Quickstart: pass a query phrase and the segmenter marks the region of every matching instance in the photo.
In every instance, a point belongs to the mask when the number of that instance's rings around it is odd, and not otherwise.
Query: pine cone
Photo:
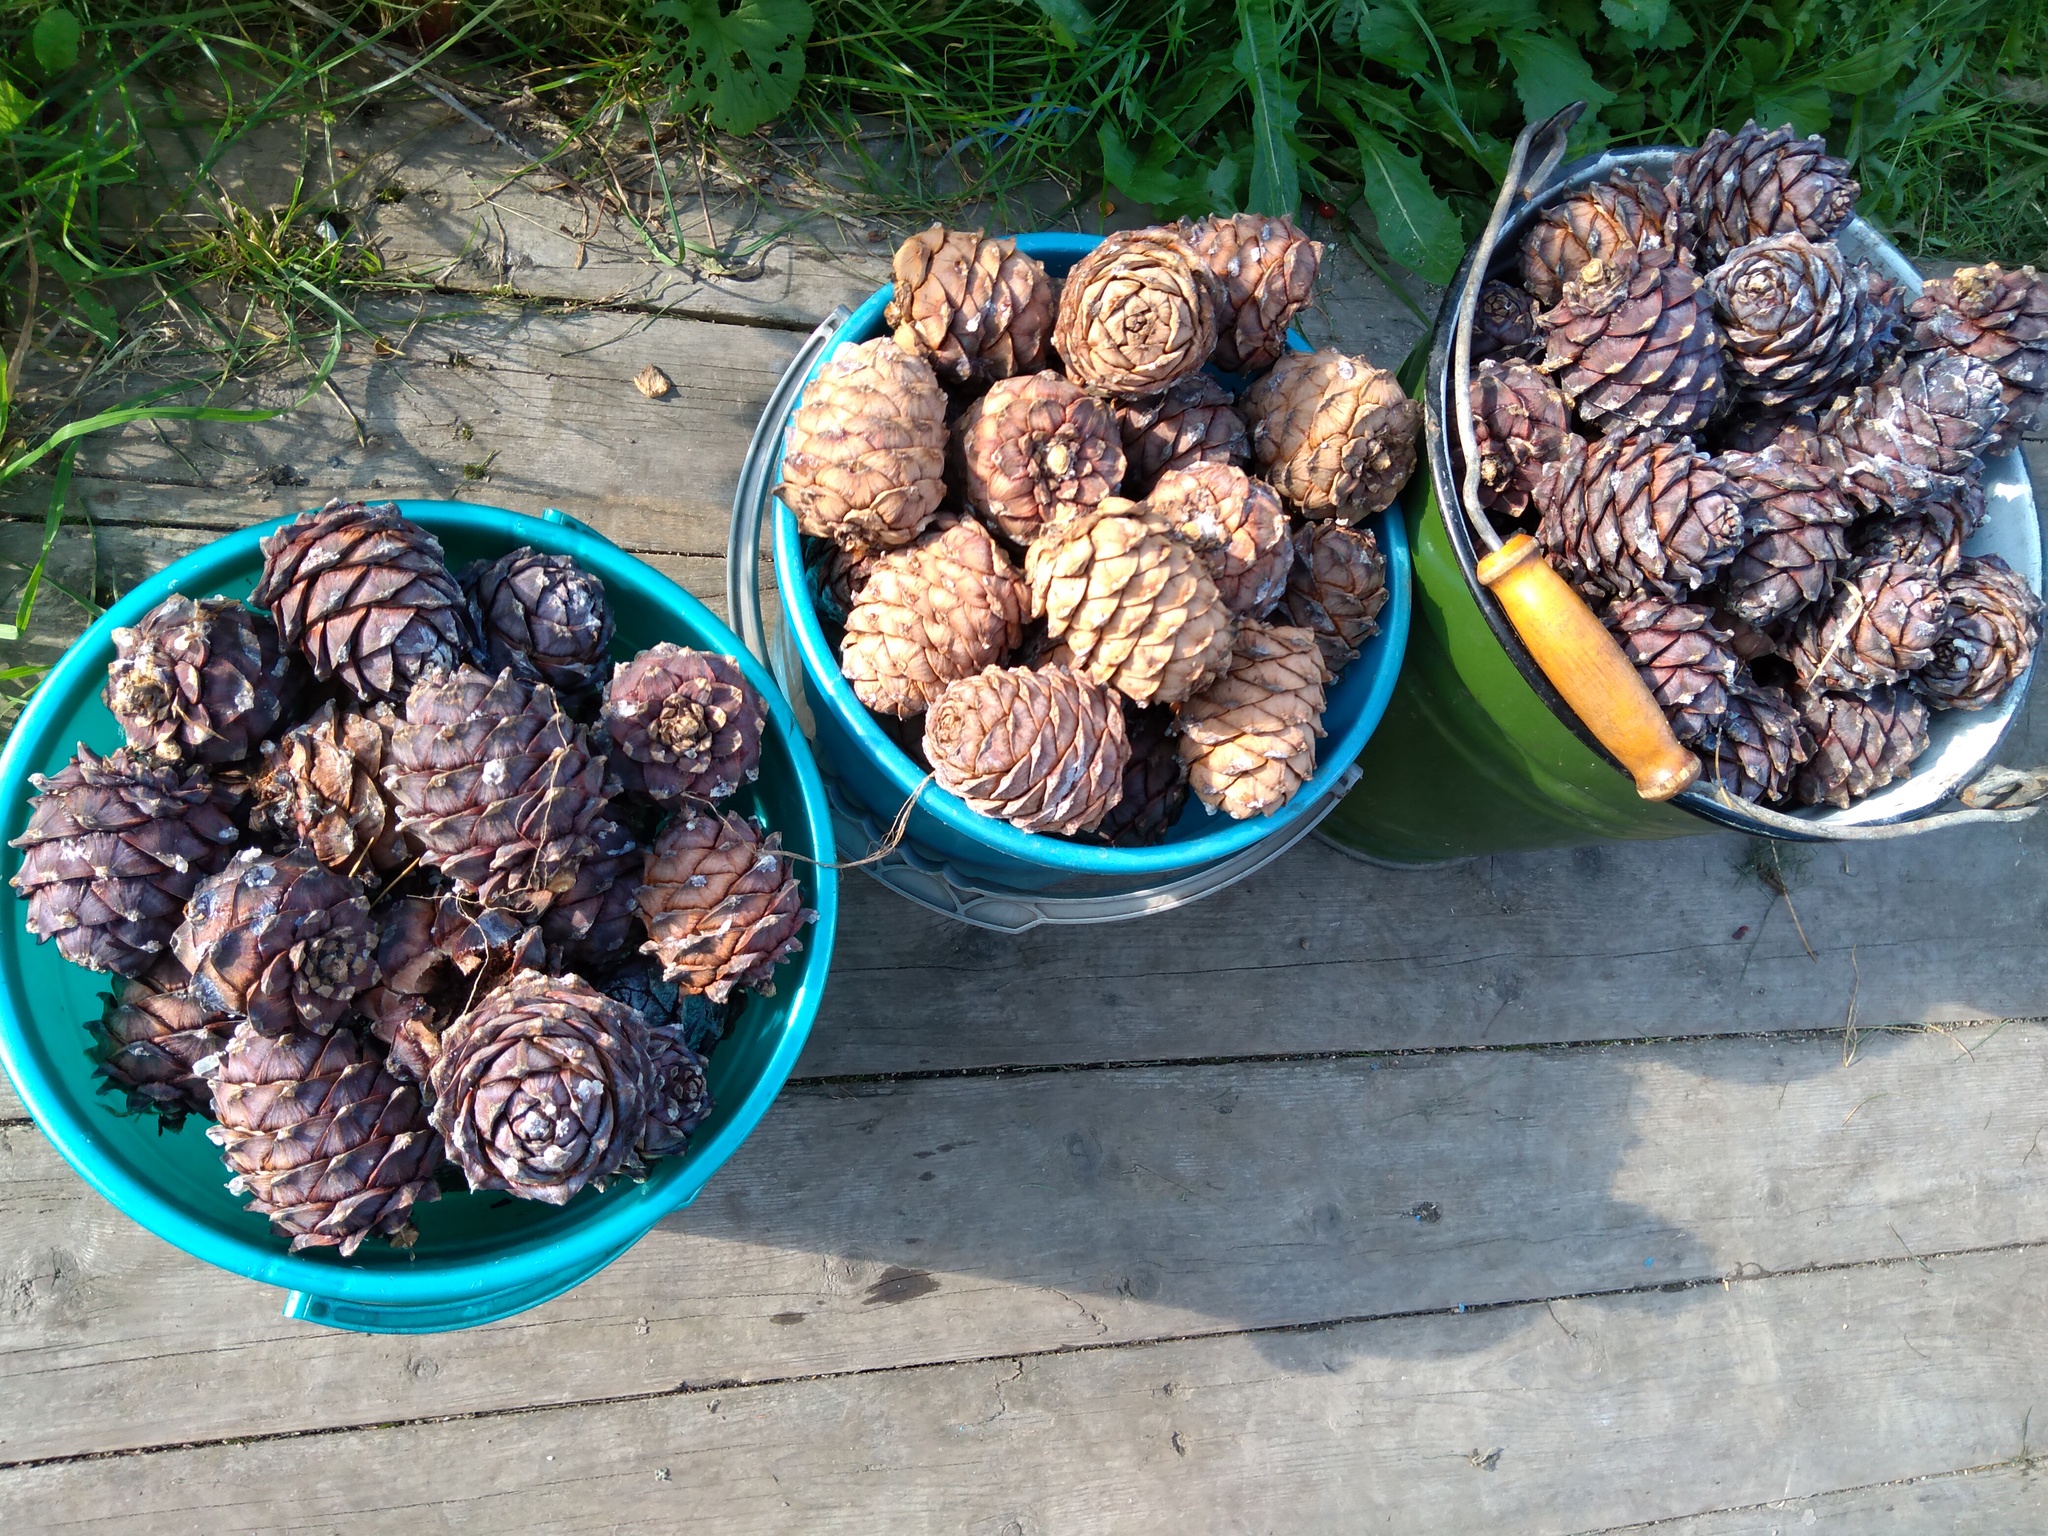
[[[129,1110],[155,1113],[168,1129],[178,1129],[188,1112],[211,1117],[211,1088],[196,1070],[200,1062],[226,1048],[234,1021],[203,1006],[188,990],[189,975],[173,956],[165,953],[142,975],[125,981],[117,995],[108,995],[105,1016],[92,1028],[98,1042],[98,1075],[124,1091]]]
[[[2028,672],[2038,640],[2043,603],[2038,595],[1999,556],[1967,557],[1941,585],[1949,604],[1947,631],[1934,648],[1933,658],[1915,678],[1915,686],[1933,707],[1975,711],[1991,706]]]
[[[1727,349],[1727,380],[1732,393],[1767,407],[1825,406],[1871,371],[1899,321],[1895,292],[1891,306],[1874,297],[1868,264],[1848,265],[1833,242],[1815,243],[1795,232],[1760,239],[1737,249],[1705,279],[1724,333]]]
[[[714,1004],[702,995],[689,992],[664,979],[659,961],[636,953],[607,968],[598,979],[599,989],[639,1013],[653,1030],[678,1030],[687,1046],[701,1055],[709,1055],[742,1005],[732,1000]]]
[[[641,948],[664,963],[664,978],[722,1004],[736,987],[771,995],[773,969],[784,957],[800,949],[799,931],[816,914],[804,908],[789,856],[780,853],[780,834],[763,834],[750,819],[685,806],[660,834],[650,853],[637,901],[650,938]]]
[[[1802,462],[1822,463],[1825,457],[1818,434],[1818,418],[1812,412],[1750,406],[1741,409],[1717,426],[1716,434],[1723,451],[1760,452],[1775,448],[1786,458]]]
[[[1556,305],[1562,295],[1562,284],[1597,258],[1612,266],[1624,266],[1640,249],[1663,246],[1689,267],[1689,222],[1675,184],[1659,184],[1637,173],[1617,171],[1604,184],[1596,183],[1559,199],[1538,212],[1522,242],[1522,275],[1528,292],[1545,305]]]
[[[1543,337],[1537,321],[1535,299],[1525,290],[1505,281],[1490,280],[1482,285],[1476,314],[1470,354],[1475,365],[1489,357],[1504,362],[1516,361],[1533,362],[1541,358],[1545,349]]]
[[[1140,397],[1158,393],[1180,377],[1199,371],[1216,347],[1218,295],[1203,259],[1172,229],[1152,228],[1112,233],[1074,264],[1062,285],[1053,342],[1071,380],[1094,393]]]
[[[1193,792],[1211,813],[1220,810],[1238,821],[1271,813],[1288,803],[1315,772],[1315,740],[1324,734],[1320,723],[1325,705],[1325,685],[1332,679],[1312,630],[1246,620],[1240,624],[1227,672],[1181,707],[1178,718],[1179,749]]]
[[[643,1020],[574,975],[553,977],[523,970],[502,984],[447,1030],[431,1073],[432,1123],[473,1191],[495,1191],[559,1206],[588,1186],[600,1189],[622,1171],[635,1176],[640,1170],[635,1152],[657,1084]]]
[[[1172,712],[1164,709],[1123,707],[1128,755],[1122,774],[1120,795],[1094,830],[1093,836],[1104,844],[1117,847],[1148,847],[1163,842],[1185,803],[1188,791],[1187,771],[1179,756]]]
[[[343,711],[330,699],[303,723],[288,732],[267,752],[262,770],[252,782],[254,825],[272,830],[286,847],[303,844],[328,868],[375,885],[379,877],[400,871],[411,859],[397,817],[380,781],[397,715],[385,704]]]
[[[1742,665],[1729,645],[1730,635],[1714,626],[1710,608],[1644,596],[1616,603],[1605,620],[1657,699],[1679,740],[1691,744],[1709,739],[1729,711],[1731,693]]]
[[[685,1151],[691,1133],[708,1118],[714,1106],[708,1083],[706,1060],[690,1047],[682,1029],[650,1026],[644,1031],[653,1081],[637,1152],[649,1158]]]
[[[1739,800],[1771,803],[1782,801],[1790,792],[1796,770],[1809,759],[1812,750],[1799,709],[1783,690],[1743,681],[1729,691],[1727,708],[1711,734],[1699,745],[1703,782],[1717,784]]]
[[[1803,691],[1859,692],[1899,682],[1928,663],[1947,626],[1947,602],[1938,576],[1927,567],[1880,559],[1862,559],[1846,567],[1832,596],[1800,621],[1788,652]]]
[[[1389,507],[1415,471],[1422,414],[1420,403],[1407,398],[1394,376],[1359,359],[1326,349],[1312,353],[1289,353],[1247,391],[1242,401],[1250,427],[1253,469],[1305,516],[1356,520]]]
[[[879,713],[903,719],[923,713],[949,683],[999,661],[1021,644],[1029,592],[1013,564],[984,526],[971,517],[943,515],[917,543],[877,560],[846,623],[840,666],[863,703]]]
[[[1117,503],[1050,528],[1026,553],[1025,576],[1031,590],[1032,616],[1046,618],[1049,638],[1067,642],[1076,669],[1137,704],[1181,702],[1223,669],[1230,649],[1231,616],[1198,554],[1159,519],[1125,503]]]
[[[370,1024],[372,1033],[388,1046],[388,1068],[400,1078],[426,1085],[445,1030],[514,972],[539,969],[546,962],[542,930],[525,923],[517,914],[488,907],[465,911],[465,902],[445,893],[435,897],[406,897],[390,903],[377,912],[379,979],[358,998],[357,1010]]]
[[[394,502],[370,506],[336,499],[262,539],[264,566],[250,601],[270,609],[284,645],[303,654],[318,680],[338,679],[362,700],[402,700],[418,680],[443,674],[462,663],[476,643],[468,601],[446,566],[439,540],[402,516]]]
[[[173,762],[216,764],[239,762],[272,733],[296,695],[300,678],[291,656],[281,653],[275,624],[229,598],[194,599],[174,593],[132,626],[111,632],[118,657],[110,664],[103,698],[135,753]]]
[[[38,794],[25,831],[9,845],[27,850],[11,883],[27,901],[26,927],[41,941],[55,940],[63,958],[93,970],[138,977],[151,969],[168,946],[194,888],[225,863],[239,834],[233,820],[235,793],[211,782],[204,768],[182,770],[120,749],[101,759],[82,746],[74,759],[55,775],[30,775]]]
[[[981,814],[1001,819],[1026,832],[1068,835],[1094,830],[1120,799],[1129,749],[1120,701],[1105,687],[1059,664],[1033,669],[993,667],[949,686],[927,714],[923,745],[937,784]]]
[[[1849,555],[1845,529],[1855,513],[1825,469],[1787,457],[1781,449],[1771,448],[1759,453],[1728,452],[1716,461],[1752,508],[1752,537],[1725,572],[1726,608],[1752,625],[1767,625],[1820,599]]]
[[[1125,477],[1125,456],[1113,410],[1055,373],[1049,372],[1000,381],[962,414],[953,438],[951,458],[954,477],[968,503],[1015,545],[1027,546],[1045,526],[1090,510],[1116,491]]]
[[[615,671],[600,712],[611,769],[625,789],[666,803],[682,797],[717,800],[758,777],[767,707],[733,659],[661,641]]]
[[[1665,247],[1647,247],[1627,261],[1593,260],[1565,279],[1560,304],[1539,317],[1547,332],[1547,350],[1542,364],[1588,423],[1610,432],[1637,428],[1689,433],[1706,427],[1726,398],[1721,336],[1701,279]]]
[[[1911,765],[1929,746],[1927,707],[1911,690],[1881,686],[1862,696],[1845,693],[1807,694],[1801,701],[1802,715],[1812,747],[1810,758],[1794,779],[1793,794],[1800,803],[1811,805],[1826,803],[1845,809],[1874,790],[1908,775]]]
[[[1164,518],[1202,558],[1224,604],[1233,616],[1263,617],[1282,596],[1295,557],[1286,514],[1275,491],[1230,465],[1203,464],[1162,474],[1145,504],[1149,511]]]
[[[1954,573],[1961,561],[1966,528],[1963,519],[1916,513],[1905,516],[1874,518],[1854,542],[1853,551],[1859,557],[1927,567],[1944,580]]]
[[[805,388],[786,434],[778,496],[793,512],[804,532],[852,546],[888,547],[911,542],[930,521],[943,499],[947,401],[929,365],[886,337],[840,346]]]
[[[1479,496],[1481,505],[1506,517],[1518,518],[1526,513],[1544,465],[1561,457],[1573,436],[1567,400],[1544,375],[1523,363],[1503,364],[1490,360],[1480,363],[1472,379],[1470,397],[1479,456]]]
[[[1146,400],[1117,402],[1114,408],[1126,457],[1125,496],[1141,496],[1148,493],[1160,474],[1204,462],[1244,465],[1249,461],[1250,443],[1244,420],[1233,404],[1231,393],[1207,375],[1198,373],[1177,380],[1162,393]]]
[[[206,1009],[245,1020],[270,1037],[301,1031],[323,1034],[333,1029],[358,993],[377,979],[376,936],[360,885],[322,866],[307,849],[272,856],[250,848],[196,889],[171,943],[176,957],[191,975],[191,995]]]
[[[1216,341],[1211,361],[1227,373],[1253,373],[1272,365],[1287,349],[1286,333],[1295,316],[1312,298],[1323,249],[1286,218],[1244,214],[1212,215],[1181,227],[1182,234],[1213,276],[1218,293]]]
[[[509,667],[524,682],[545,682],[564,695],[584,694],[601,686],[611,668],[609,651],[614,631],[613,618],[602,583],[567,556],[542,554],[522,545],[493,562],[476,562],[463,573],[462,584],[473,602],[480,629],[485,668],[493,674]]]
[[[439,1198],[434,1174],[443,1156],[441,1141],[427,1124],[418,1089],[393,1077],[350,1029],[269,1037],[245,1024],[208,1064],[215,1124],[206,1131],[234,1175],[227,1188],[253,1197],[246,1209],[266,1215],[278,1234],[291,1236],[291,1251],[333,1246],[346,1258],[369,1236],[383,1236],[397,1247],[409,1247],[416,1236],[410,1220],[413,1207]]]
[[[818,611],[824,618],[842,625],[857,599],[877,556],[867,549],[849,549],[829,539],[805,538],[803,544],[805,573]]]
[[[494,679],[467,665],[445,680],[421,683],[407,699],[404,721],[394,729],[383,779],[405,830],[423,846],[422,862],[447,876],[461,893],[482,903],[537,914],[574,881],[579,863],[590,851],[589,831],[606,803],[606,759],[593,753],[583,729],[563,713],[547,684],[527,685],[506,669]],[[613,679],[615,695],[630,667]]]
[[[1952,349],[1987,362],[2000,376],[2007,416],[1983,451],[1998,454],[2016,445],[2021,437],[2048,423],[2048,282],[2031,265],[2009,272],[1994,263],[1958,269],[1950,278],[1929,280],[1906,312],[1914,324],[1908,350]]]
[[[1876,381],[1835,402],[1820,426],[1822,459],[1840,475],[1845,490],[1868,510],[1912,511],[1931,497],[1952,495],[1973,472],[2004,417],[2000,378],[1988,363],[1953,352],[1934,352],[1902,360]]]
[[[1295,558],[1280,610],[1287,624],[1314,632],[1325,663],[1333,677],[1358,655],[1364,642],[1379,632],[1377,617],[1387,600],[1386,562],[1373,531],[1332,523],[1307,523],[1294,533]]]
[[[1750,523],[1746,501],[1713,461],[1695,451],[1689,440],[1666,441],[1660,433],[1606,437],[1588,446],[1572,441],[1562,459],[1546,467],[1536,500],[1545,509],[1535,537],[1562,574],[1593,602],[1648,593],[1676,601],[1711,580],[1746,544]]]
[[[646,852],[623,825],[601,818],[590,829],[595,850],[580,865],[575,882],[551,903],[538,925],[548,947],[548,969],[555,971],[572,969],[582,972],[633,947],[639,920],[637,892],[646,861]]]
[[[1853,217],[1859,189],[1847,162],[1829,155],[1819,135],[1796,141],[1789,125],[1766,133],[1751,120],[1735,135],[1712,129],[1698,148],[1677,158],[1672,169],[1684,204],[1692,210],[1700,252],[1710,265],[1720,262],[1733,250],[1765,236],[1796,232],[1815,242],[1829,239]]]
[[[941,381],[957,386],[980,386],[1009,377],[1034,373],[1047,366],[1054,294],[1046,269],[1034,258],[1019,253],[1014,239],[985,237],[981,232],[949,231],[936,224],[899,245],[893,258],[894,294],[884,316],[901,351],[923,359]]]

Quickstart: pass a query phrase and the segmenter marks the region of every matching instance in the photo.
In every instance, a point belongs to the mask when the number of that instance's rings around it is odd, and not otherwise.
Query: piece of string
[[[936,776],[929,772],[919,783],[900,809],[884,838],[863,857],[845,862],[823,861],[785,849],[778,850],[778,856],[838,871],[854,870],[881,861],[897,850],[906,835],[911,815],[923,790],[934,782]]]

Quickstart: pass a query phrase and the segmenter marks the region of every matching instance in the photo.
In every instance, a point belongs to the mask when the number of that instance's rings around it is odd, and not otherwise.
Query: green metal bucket
[[[1496,601],[1476,580],[1477,553],[1460,510],[1451,381],[1456,313],[1475,250],[1448,289],[1433,335],[1423,391],[1430,494],[1408,497],[1414,612],[1403,672],[1386,714],[1356,763],[1362,779],[1317,829],[1323,840],[1380,863],[1420,866],[1493,852],[1687,836],[1732,827],[1768,837],[1818,841],[1889,837],[1972,821],[2014,819],[2040,809],[1954,809],[1976,801],[1971,785],[2024,777],[2037,794],[2039,775],[2016,776],[1989,766],[2001,738],[2024,702],[2025,678],[1991,711],[1937,715],[1930,747],[1912,774],[1845,810],[1826,808],[1786,815],[1737,800],[1716,788],[1695,786],[1670,803],[1649,803],[1545,680]],[[2025,462],[2016,450],[1986,464],[1985,487],[1990,516],[1968,545],[1969,553],[1998,553],[2037,589],[2041,588],[2041,533]],[[1567,167],[1506,224],[1497,250],[1518,250],[1520,231],[1546,201],[1623,168],[1667,176],[1674,149],[1605,154]],[[1867,260],[1917,293],[1920,281],[1904,256],[1859,218],[1837,238],[1851,259]]]

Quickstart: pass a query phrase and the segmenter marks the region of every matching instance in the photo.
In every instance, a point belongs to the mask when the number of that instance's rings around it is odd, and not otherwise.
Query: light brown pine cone
[[[900,349],[924,359],[942,381],[957,386],[977,386],[1046,367],[1053,314],[1053,289],[1045,267],[1035,259],[1018,252],[1014,239],[985,237],[981,232],[949,231],[936,224],[899,245],[893,260],[894,292],[885,316]]]
[[[1126,460],[1118,427],[1110,407],[1050,370],[1030,376],[1001,380],[965,410],[955,428],[950,455],[952,474],[967,502],[1017,547],[1027,546],[1046,525],[1089,510],[1117,491],[1125,475]]]
[[[1323,248],[1285,218],[1243,213],[1212,216],[1181,226],[1181,232],[1214,277],[1219,294],[1216,343],[1212,360],[1217,368],[1230,373],[1256,372],[1273,364],[1287,349],[1286,333],[1295,316],[1312,299]]]
[[[1315,739],[1321,736],[1326,684],[1331,680],[1314,633],[1305,628],[1241,621],[1226,673],[1184,704],[1179,713],[1180,755],[1188,767],[1191,789],[1207,808],[1241,820],[1270,813],[1287,803],[1315,773]]]
[[[1373,531],[1334,523],[1306,523],[1293,536],[1296,555],[1280,610],[1288,624],[1309,629],[1315,634],[1326,665],[1334,676],[1358,655],[1365,641],[1379,632],[1377,618],[1388,599],[1386,561]]]
[[[1206,461],[1244,466],[1250,458],[1249,434],[1229,392],[1208,375],[1197,373],[1175,381],[1164,393],[1150,399],[1117,402],[1114,408],[1127,460],[1123,494],[1136,497],[1146,494],[1162,472]]]
[[[1120,798],[1129,750],[1121,704],[1115,693],[1061,665],[1033,669],[992,667],[950,685],[927,713],[923,745],[937,783],[981,814],[1001,819],[1026,832],[1068,835],[1093,830]]]
[[[1234,616],[1264,617],[1284,592],[1294,559],[1286,513],[1275,491],[1230,464],[1201,464],[1161,475],[1144,505],[1165,520],[1201,555],[1225,605]]]
[[[1054,343],[1071,380],[1096,393],[1136,397],[1152,395],[1205,365],[1216,345],[1218,296],[1203,259],[1172,229],[1154,228],[1113,233],[1075,264],[1062,285]]]
[[[943,514],[916,543],[875,560],[848,617],[841,652],[841,668],[862,703],[882,714],[904,719],[922,713],[950,683],[997,662],[1021,644],[1029,593],[1019,573],[987,529],[970,516]]]
[[[886,337],[840,347],[806,386],[788,428],[777,495],[794,512],[804,532],[849,544],[879,548],[909,543],[927,525],[943,500],[947,401],[929,366]]]
[[[1629,172],[1616,172],[1607,182],[1590,185],[1547,206],[1536,216],[1522,242],[1522,273],[1528,292],[1545,305],[1557,304],[1564,282],[1596,258],[1623,263],[1645,246],[1663,246],[1687,262],[1689,223],[1676,186]]]
[[[1391,504],[1415,471],[1423,412],[1420,403],[1408,398],[1393,375],[1356,358],[1326,349],[1312,353],[1289,353],[1245,393],[1242,404],[1250,425],[1253,467],[1294,507],[1308,516],[1354,520],[1380,511]]]
[[[662,962],[664,979],[722,1004],[737,987],[771,995],[774,968],[784,957],[800,949],[799,933],[817,915],[806,908],[788,856],[780,852],[780,834],[765,834],[749,819],[685,805],[659,836],[649,854],[637,901],[650,938],[641,950]]]

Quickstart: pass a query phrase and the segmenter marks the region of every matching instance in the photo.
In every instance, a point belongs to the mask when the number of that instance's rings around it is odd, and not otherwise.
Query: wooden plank
[[[2048,1345],[2048,1260],[2038,1251],[2006,1251],[1699,1288],[1032,1358],[1015,1358],[759,1387],[706,1387],[610,1404],[181,1450],[19,1469],[0,1484],[0,1513],[14,1526],[60,1532],[118,1518],[124,1530],[388,1530],[395,1509],[416,1529],[445,1532],[507,1522],[546,1530],[668,1531],[685,1522],[732,1532],[1330,1531],[1570,1531],[1671,1517],[2002,1461],[2018,1454],[2043,1392],[2038,1363]]]
[[[1866,1536],[1879,1529],[1889,1536],[1973,1536],[1979,1533],[2048,1530],[2048,1479],[2037,1456],[1954,1474],[1772,1502],[1752,1509],[1725,1511],[1654,1524],[1655,1536]],[[1634,1523],[1600,1535],[1615,1536],[1653,1528]]]
[[[275,1293],[227,1279],[146,1236],[87,1193],[29,1129],[9,1130],[0,1157],[0,1461],[665,1391],[679,1382],[756,1381],[1477,1306],[2048,1239],[2038,1188],[2048,1030],[2014,1025],[1999,1032],[1874,1037],[1845,1072],[1838,1040],[1747,1041],[817,1086],[791,1090],[695,1207],[666,1221],[612,1269],[544,1309],[490,1329],[430,1339],[348,1337],[281,1320]]]

